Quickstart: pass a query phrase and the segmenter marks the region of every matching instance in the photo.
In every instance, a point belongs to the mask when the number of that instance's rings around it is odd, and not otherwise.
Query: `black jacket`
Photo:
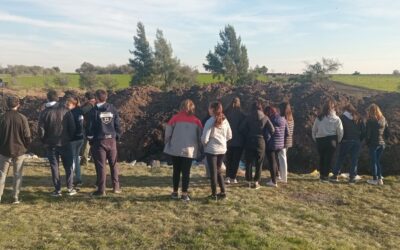
[[[63,146],[68,144],[72,140],[75,135],[76,127],[74,118],[71,112],[63,105],[58,103],[52,106],[46,106],[45,110],[40,114],[39,121],[39,136],[44,144],[50,146]]]
[[[389,136],[388,123],[387,123],[385,118],[383,116],[379,121],[375,120],[368,120],[366,126],[366,141],[367,145],[371,147],[375,147],[381,145],[385,145],[385,141]]]
[[[232,132],[232,138],[228,143],[228,147],[243,147],[244,145],[244,140],[243,135],[239,132],[241,123],[243,122],[246,117],[240,109],[232,109],[234,108],[227,110],[225,113],[227,119],[230,125]]]
[[[270,134],[274,134],[275,130],[273,125],[269,118],[261,111],[256,112],[258,113],[253,113],[246,117],[244,121],[241,124],[239,129],[240,133],[244,136],[245,140],[245,148],[250,149],[259,149],[261,146],[265,148],[265,136],[267,133],[267,129]]]
[[[8,111],[0,118],[0,154],[7,157],[17,157],[23,155],[27,150],[28,145],[31,141],[31,135],[27,118],[23,115],[16,111]]]
[[[74,118],[76,128],[74,138],[73,136],[72,141],[75,141],[84,139],[84,131],[83,127],[84,121],[84,115],[82,109],[79,107],[74,108],[76,109],[71,110],[71,112]]]
[[[365,127],[364,122],[360,120],[359,122],[354,121],[354,120],[349,118],[345,115],[341,115],[340,118],[342,122],[343,126],[344,133],[342,141],[348,141],[350,140],[361,141],[364,139],[365,135]]]
[[[89,140],[98,140],[109,139],[113,138],[119,140],[121,132],[120,129],[120,120],[119,115],[115,107],[112,104],[106,103],[100,107],[96,106],[90,111],[87,123],[86,131],[86,135]]]

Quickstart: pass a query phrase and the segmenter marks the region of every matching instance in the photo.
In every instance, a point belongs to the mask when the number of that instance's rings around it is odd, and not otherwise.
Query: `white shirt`
[[[215,117],[212,117],[206,122],[201,139],[202,142],[205,147],[204,152],[215,155],[225,154],[227,150],[227,142],[232,139],[232,133],[231,128],[229,123],[226,118],[222,123],[220,127],[215,127],[214,125],[215,121]]]
[[[330,115],[326,116],[321,120],[318,118],[316,118],[312,129],[312,135],[314,142],[318,138],[337,135],[339,143],[342,140],[344,132],[342,123],[340,119],[336,114],[337,113],[333,112]]]

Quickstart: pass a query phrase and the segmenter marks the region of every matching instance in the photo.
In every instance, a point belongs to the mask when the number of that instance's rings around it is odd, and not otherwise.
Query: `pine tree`
[[[129,52],[134,55],[134,59],[129,59],[130,64],[134,70],[134,74],[131,81],[131,85],[141,85],[151,83],[153,79],[154,73],[154,59],[153,55],[152,50],[146,38],[145,29],[144,25],[140,22],[138,22],[137,27],[137,33],[134,37],[134,44],[135,50]]]
[[[203,64],[204,68],[208,71],[212,72],[214,78],[218,77],[223,76],[225,80],[230,82],[232,84],[236,84],[242,81],[240,79],[245,79],[248,73],[249,64],[246,47],[241,43],[241,38],[236,36],[236,33],[233,26],[227,25],[224,30],[220,31],[220,36],[221,42],[216,45],[212,54],[211,50],[206,57],[207,64]]]
[[[158,29],[156,33],[156,39],[154,43],[155,53],[154,55],[155,71],[158,76],[165,86],[169,86],[173,84],[177,78],[180,64],[179,60],[175,57],[173,57],[173,52],[171,44],[165,39],[162,31]]]

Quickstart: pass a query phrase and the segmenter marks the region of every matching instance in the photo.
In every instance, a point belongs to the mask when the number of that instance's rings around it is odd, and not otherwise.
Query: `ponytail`
[[[220,127],[225,119],[225,116],[223,112],[223,108],[221,103],[219,102],[214,102],[210,104],[210,108],[212,111],[215,118],[214,128],[215,127]]]

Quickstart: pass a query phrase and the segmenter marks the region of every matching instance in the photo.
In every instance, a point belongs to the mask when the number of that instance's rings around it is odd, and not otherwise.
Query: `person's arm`
[[[118,111],[114,108],[116,107],[113,107],[115,119],[114,120],[114,126],[116,134],[116,140],[118,141],[120,138],[121,134],[120,121],[120,117]]]
[[[45,134],[45,117],[44,112],[46,111],[41,111],[43,112],[39,115],[38,128],[38,134],[39,138],[43,141]]]
[[[371,135],[372,131],[371,126],[371,122],[369,121],[367,121],[366,126],[366,141],[367,145],[369,145],[371,140]]]
[[[214,123],[213,121],[214,120],[210,118],[206,123],[201,137],[201,141],[203,145],[207,145],[210,139],[212,127]]]
[[[273,135],[275,132],[275,128],[270,119],[267,117],[266,125],[265,123],[266,128],[271,135]]]
[[[74,138],[74,137],[76,133],[76,125],[74,117],[70,110],[65,115],[67,129],[69,137],[70,138]]]
[[[227,141],[231,140],[233,136],[232,134],[232,130],[228,121],[226,121],[227,127],[226,139]]]
[[[90,142],[93,138],[94,134],[93,132],[95,115],[95,111],[93,108],[88,114],[87,116],[88,118],[86,122],[86,127],[85,131],[86,137]]]
[[[27,148],[31,142],[31,133],[28,121],[26,117],[23,117],[23,134],[24,142],[24,146]]]
[[[336,129],[338,140],[338,142],[341,142],[343,138],[344,132],[343,125],[341,119],[338,119],[337,127]]]
[[[387,121],[385,121],[384,137],[385,140],[388,140],[390,136],[390,132],[389,127]]]
[[[363,120],[361,120],[359,121],[360,137],[360,141],[363,141],[365,139],[366,135],[366,129],[365,124]]]
[[[317,125],[318,121],[318,118],[316,118],[313,125],[312,130],[312,137],[315,142],[316,140],[316,136],[318,132],[318,123]]]

